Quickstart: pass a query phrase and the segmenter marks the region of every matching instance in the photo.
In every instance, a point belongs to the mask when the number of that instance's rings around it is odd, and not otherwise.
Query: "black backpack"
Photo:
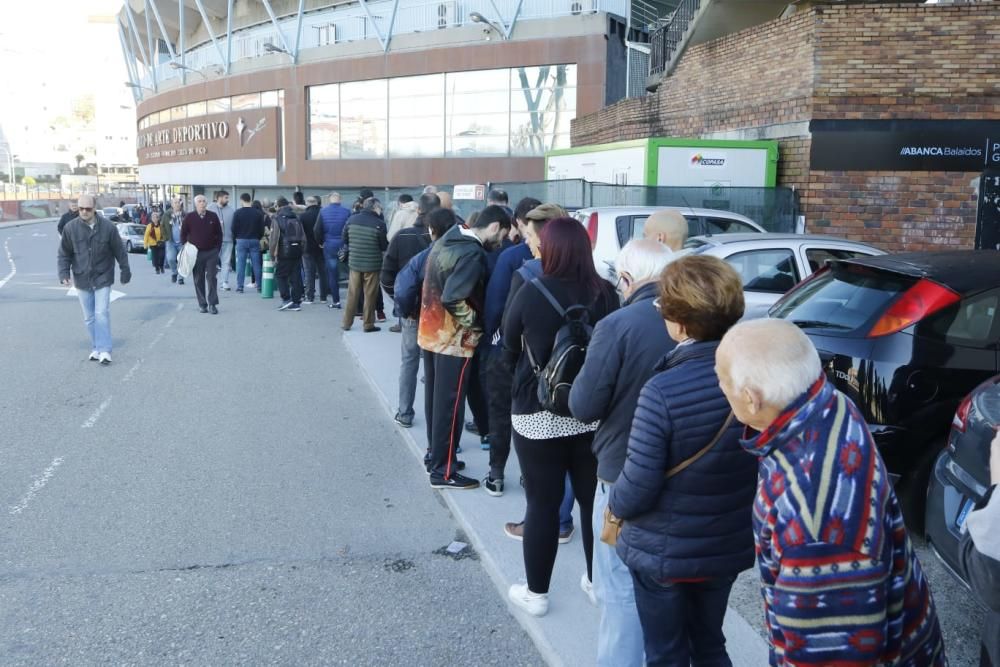
[[[526,342],[522,343],[538,382],[537,397],[543,409],[563,417],[572,417],[569,407],[569,395],[572,384],[582,368],[593,330],[589,322],[590,311],[587,306],[577,305],[565,309],[537,277],[529,281],[549,302],[564,321],[556,334],[549,360],[544,367],[540,367]]]
[[[306,239],[304,229],[301,223],[294,214],[287,214],[283,215],[284,226],[281,230],[280,240],[282,257],[290,258],[301,257],[304,251]]]

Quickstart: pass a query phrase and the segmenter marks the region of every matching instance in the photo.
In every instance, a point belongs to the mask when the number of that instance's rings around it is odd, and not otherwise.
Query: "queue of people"
[[[270,217],[244,194],[229,229],[237,254],[237,292],[243,291],[247,256],[259,285],[261,249],[274,254],[282,310],[294,312],[313,299],[316,279],[331,308],[340,308],[339,264],[347,263],[350,278],[341,327],[350,331],[360,308],[364,332],[378,331],[381,292],[392,297],[402,353],[396,423],[408,429],[417,422],[414,403],[423,361],[426,468],[431,488],[503,494],[511,444],[519,460],[526,503],[523,519],[502,528],[521,543],[526,580],[507,591],[512,606],[533,616],[544,616],[552,605],[576,603],[552,599],[549,590],[559,544],[572,540],[572,503],[581,507],[580,539],[587,566],[580,579],[581,594],[599,608],[598,665],[731,665],[722,625],[734,580],[757,563],[772,665],[882,664],[911,667],[948,664],[932,594],[909,537],[886,468],[855,405],[825,379],[817,350],[796,326],[781,320],[744,321],[743,282],[726,261],[683,252],[687,223],[670,212],[650,216],[642,238],[627,242],[616,260],[617,285],[597,275],[586,229],[557,205],[525,197],[511,210],[503,193],[490,193],[491,204],[465,222],[451,208],[448,195],[430,188],[413,200],[401,198],[387,226],[381,201],[368,193],[350,210],[334,192],[323,207],[311,196],[299,208],[280,197]],[[201,312],[217,313],[216,273],[226,237],[224,220],[201,195],[179,225],[177,205],[168,222],[156,219],[146,237],[157,244],[190,243],[198,249],[193,275]],[[994,498],[971,514],[962,562],[996,609],[1000,588],[997,503]],[[127,283],[127,259],[109,237],[98,267],[89,267],[79,252],[94,229],[92,200],[79,200],[80,219],[68,223],[60,249],[60,278],[81,272],[81,282],[103,290],[117,258]],[[481,480],[465,474],[459,446],[463,428],[477,431],[489,453],[489,470]],[[81,298],[99,360],[110,337],[88,298]],[[995,614],[984,632],[983,665],[998,658]],[[1000,481],[1000,435],[993,446],[993,483]]]

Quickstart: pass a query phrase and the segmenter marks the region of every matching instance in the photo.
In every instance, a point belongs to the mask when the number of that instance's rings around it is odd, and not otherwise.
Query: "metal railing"
[[[701,0],[682,0],[670,18],[667,24],[654,31],[650,37],[651,52],[649,74],[652,76],[664,73],[682,44],[688,29],[701,8]]]
[[[483,25],[472,20],[472,13],[478,13],[500,27],[507,27],[517,21],[556,18],[604,12],[628,18],[633,4],[627,0],[400,0],[393,18],[394,0],[368,1],[365,8],[357,3],[310,12],[302,16],[302,26],[299,38],[299,51],[342,43],[378,39],[389,41],[395,35],[424,32],[471,25]],[[270,21],[217,36],[219,49],[209,40],[185,50],[184,63],[187,69],[204,72],[214,67],[226,67],[224,57],[230,53],[231,62],[259,57],[266,54],[265,43],[282,46],[281,35],[294,50],[298,15],[278,18],[278,31]],[[161,82],[179,77],[182,72],[165,62],[156,66],[156,81]],[[148,70],[140,82],[142,86],[151,87],[153,78]]]

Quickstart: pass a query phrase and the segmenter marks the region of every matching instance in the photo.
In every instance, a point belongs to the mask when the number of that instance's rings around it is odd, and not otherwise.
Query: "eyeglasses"
[[[94,211],[94,207],[78,207],[78,211],[85,212],[90,212]]]

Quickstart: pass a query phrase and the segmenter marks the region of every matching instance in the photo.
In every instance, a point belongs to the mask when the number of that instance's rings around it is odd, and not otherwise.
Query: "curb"
[[[482,547],[483,543],[474,524],[470,521],[456,500],[447,493],[437,492],[440,498],[458,522],[460,527],[468,536],[480,557],[480,561],[496,588],[511,615],[525,631],[534,643],[544,661],[552,667],[564,667],[564,661],[548,640],[541,626],[526,614],[516,612],[507,601],[507,589],[509,585],[492,555]],[[357,350],[349,343],[347,335],[342,335],[342,339],[357,367],[365,378],[385,411],[391,418],[395,413],[393,408],[373,377],[363,363]],[[423,451],[409,431],[393,423],[396,430],[406,443],[419,464],[423,463]]]
[[[39,224],[46,223],[56,222],[60,219],[57,216],[52,218],[48,218],[28,220],[22,220],[6,222],[0,222],[0,231],[7,229],[12,229]]]

